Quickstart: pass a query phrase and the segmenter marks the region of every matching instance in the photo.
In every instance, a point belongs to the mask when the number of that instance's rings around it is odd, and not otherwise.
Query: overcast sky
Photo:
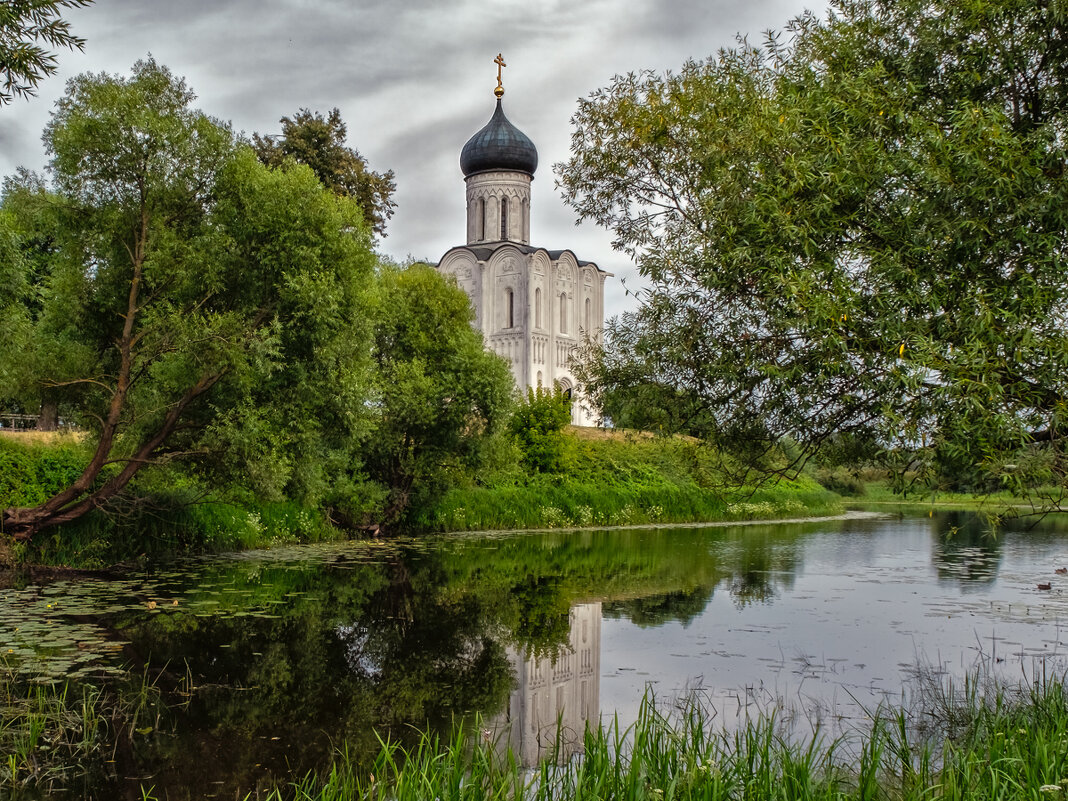
[[[630,307],[619,279],[637,284],[630,261],[611,249],[609,234],[587,223],[576,229],[574,214],[563,204],[554,185],[553,165],[567,158],[575,102],[626,71],[676,69],[688,58],[701,59],[733,43],[740,32],[755,41],[807,8],[822,12],[823,2],[800,0],[369,0],[98,0],[90,7],[66,12],[74,33],[87,39],[84,53],[59,51],[59,73],[40,84],[38,97],[0,108],[0,175],[9,175],[18,165],[41,171],[47,162],[39,136],[68,77],[87,71],[127,74],[135,61],[149,53],[190,83],[201,109],[247,133],[278,133],[279,119],[303,107],[324,113],[337,106],[348,127],[349,145],[359,150],[375,171],[395,170],[398,207],[379,249],[400,261],[409,256],[434,261],[465,238],[464,187],[457,157],[465,141],[487,122],[493,110],[497,52],[504,55],[505,110],[511,121],[532,139],[539,151],[539,166],[532,189],[531,244],[552,249],[567,248],[618,276],[605,289],[608,316]]]

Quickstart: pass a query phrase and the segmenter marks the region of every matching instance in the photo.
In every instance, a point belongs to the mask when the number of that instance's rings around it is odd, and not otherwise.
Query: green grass
[[[525,771],[510,754],[500,758],[493,745],[459,731],[446,741],[429,734],[409,750],[385,741],[371,769],[361,771],[343,750],[328,773],[319,777],[309,776],[267,796],[270,801],[340,801],[344,799],[390,799],[394,801],[480,801],[487,799],[525,801],[766,801],[954,801],[1059,799],[1068,794],[1068,696],[1061,681],[1048,681],[1021,691],[998,690],[987,696],[975,692],[924,712],[927,717],[943,715],[925,737],[916,733],[912,715],[902,710],[879,714],[864,734],[830,741],[817,732],[800,741],[783,737],[773,718],[760,718],[732,734],[717,729],[698,703],[675,715],[663,715],[647,697],[636,725],[622,732],[614,723],[585,733],[581,759],[551,759],[533,771]]]
[[[436,503],[425,510],[418,524],[428,530],[445,531],[539,528],[575,528],[620,525],[791,518],[840,513],[840,498],[808,477],[760,488],[728,486],[714,452],[692,440],[616,434],[571,429],[565,433],[564,469],[558,473],[528,472],[512,461],[512,468],[475,476],[473,481],[460,481]]]
[[[1067,505],[1059,492],[1051,489],[1037,489],[1029,495],[1021,496],[1005,491],[993,493],[970,493],[939,490],[911,491],[905,494],[894,492],[885,480],[865,480],[862,492],[851,494],[846,500],[851,508],[855,508],[915,515],[945,511],[971,511],[985,516],[994,526],[1008,519],[1031,516],[1036,520],[1041,520],[1049,513],[1063,510]]]
[[[719,521],[770,520],[841,513],[840,498],[808,477],[759,488],[729,486],[717,452],[692,440],[574,428],[564,432],[561,472],[543,473],[524,468],[517,446],[505,437],[477,471],[455,473],[443,494],[415,509],[406,522],[408,533],[505,529],[578,528]],[[5,546],[0,560],[93,569],[130,561],[153,560],[177,554],[226,551],[341,538],[346,534],[330,525],[323,511],[288,501],[265,503],[237,486],[207,490],[195,476],[176,465],[140,473],[124,496],[74,522],[38,533],[29,545]],[[38,504],[76,478],[87,456],[84,443],[72,438],[50,443],[22,443],[0,438],[0,506]]]
[[[17,798],[28,791],[35,798],[42,794],[63,793],[64,797],[73,790],[90,788],[99,782],[113,779],[116,752],[122,742],[156,731],[160,718],[160,692],[143,676],[106,689],[99,686],[48,681],[13,673],[0,659],[0,797]]]

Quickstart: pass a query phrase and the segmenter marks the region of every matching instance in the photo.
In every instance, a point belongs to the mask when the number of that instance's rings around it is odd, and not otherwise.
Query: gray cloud
[[[505,53],[506,113],[538,146],[541,165],[532,190],[532,236],[534,244],[571,250],[638,285],[632,265],[612,248],[609,234],[590,225],[574,226],[574,216],[555,193],[551,164],[567,159],[571,118],[577,99],[608,83],[614,75],[635,69],[677,69],[687,57],[702,58],[733,42],[739,30],[758,42],[764,29],[780,27],[806,7],[802,0],[612,0],[403,0],[99,0],[91,6],[67,13],[75,32],[87,40],[85,53],[59,52],[60,73],[41,84],[39,98],[0,109],[0,175],[9,175],[20,165],[40,170],[47,161],[39,137],[67,78],[85,71],[124,73],[148,52],[187,81],[198,94],[198,107],[246,132],[276,133],[279,118],[304,107],[324,112],[337,106],[347,123],[350,141],[376,170],[396,171],[398,209],[381,249],[398,260],[410,255],[435,260],[464,236],[464,187],[458,164],[459,148],[492,114],[497,52]],[[633,306],[618,281],[605,288],[609,314]]]

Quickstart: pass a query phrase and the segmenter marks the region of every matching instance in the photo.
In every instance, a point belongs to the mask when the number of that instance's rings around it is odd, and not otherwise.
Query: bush
[[[814,471],[814,477],[821,486],[840,495],[850,497],[857,497],[865,495],[865,483],[853,472],[843,467],[833,469],[819,468]]]
[[[551,390],[530,387],[527,391],[527,397],[515,409],[509,423],[509,429],[518,442],[524,463],[536,472],[560,472],[563,468],[564,440],[561,431],[571,420],[571,397],[558,387]]]

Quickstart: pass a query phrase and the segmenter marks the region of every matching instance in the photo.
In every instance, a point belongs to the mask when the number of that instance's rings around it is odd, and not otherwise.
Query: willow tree
[[[702,433],[757,456],[785,436],[799,442],[801,459],[829,438],[848,433],[876,442],[913,469],[938,466],[975,471],[1010,484],[1054,479],[1065,485],[1064,420],[1068,390],[1068,29],[1068,5],[1058,0],[838,0],[825,20],[806,14],[760,48],[745,44],[663,75],[646,72],[625,75],[581,102],[573,121],[572,157],[556,169],[566,198],[582,217],[608,227],[648,281],[639,310],[609,323],[604,346],[587,359],[587,383],[595,395],[665,387],[654,395],[701,422]]]
[[[60,217],[55,244],[32,301],[41,305],[31,316],[9,307],[4,314],[18,322],[19,347],[0,347],[0,362],[26,361],[34,370],[0,368],[60,397],[64,407],[90,438],[92,451],[78,479],[39,507],[3,509],[2,531],[25,540],[44,528],[74,519],[117,495],[140,470],[178,458],[193,459],[206,474],[219,480],[234,476],[266,496],[286,495],[313,501],[327,493],[335,476],[350,468],[358,437],[366,433],[366,391],[370,361],[369,289],[375,264],[361,208],[352,200],[326,192],[308,167],[267,168],[222,124],[191,107],[193,92],[165,68],[148,59],[136,64],[130,77],[86,74],[71,81],[45,132],[52,181],[41,201]],[[8,216],[0,256],[13,253],[0,272],[20,287],[17,270],[32,260],[18,257]]]

